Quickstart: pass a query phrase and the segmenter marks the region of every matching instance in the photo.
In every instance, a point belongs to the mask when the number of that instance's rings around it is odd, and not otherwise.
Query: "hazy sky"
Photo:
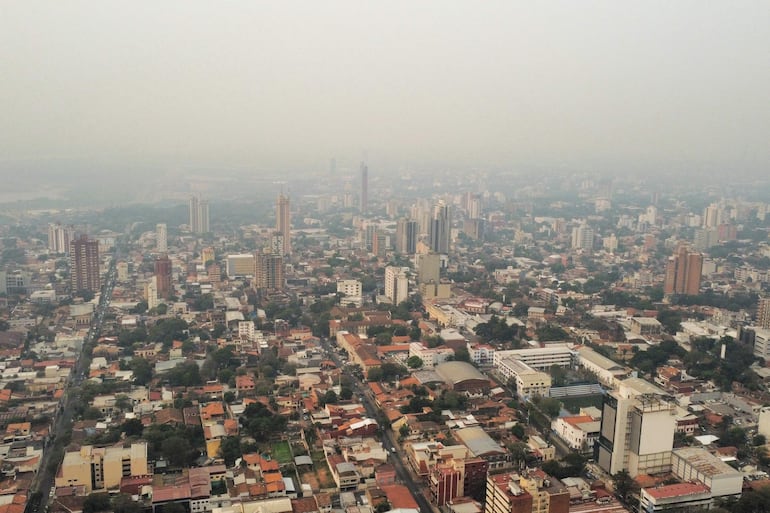
[[[363,152],[392,161],[466,164],[616,166],[633,161],[661,167],[712,166],[770,172],[770,2],[750,1],[481,1],[181,1],[20,1],[4,1],[0,6],[0,170],[7,174],[18,162],[62,160],[244,167],[326,166],[330,157],[358,159]]]

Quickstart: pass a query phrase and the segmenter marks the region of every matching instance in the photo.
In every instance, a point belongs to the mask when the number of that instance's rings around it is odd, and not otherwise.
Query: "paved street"
[[[56,417],[52,431],[52,442],[45,448],[36,482],[33,487],[38,493],[32,494],[25,509],[25,513],[35,513],[42,510],[41,506],[49,501],[50,493],[53,488],[56,468],[51,462],[51,458],[55,453],[54,449],[56,440],[60,438],[72,425],[75,396],[72,392],[73,388],[79,385],[88,371],[87,361],[82,352],[71,375],[69,385],[61,401],[59,413]],[[89,342],[98,339],[104,316],[110,301],[115,282],[116,274],[115,266],[118,256],[113,259],[105,280],[99,304],[94,312],[92,327],[84,341],[83,346]]]
[[[389,461],[393,465],[397,475],[402,484],[407,487],[417,503],[421,513],[428,513],[436,510],[424,494],[421,481],[414,476],[409,468],[404,455],[396,441],[393,433],[389,426],[380,426],[384,435],[382,439],[383,445],[389,453]],[[355,387],[354,392],[360,399],[370,417],[376,419],[378,409],[371,399],[368,393],[368,387],[354,376],[350,376]],[[330,357],[341,370],[344,364],[330,346],[328,341],[324,340],[323,345]],[[391,451],[395,448],[396,452]]]

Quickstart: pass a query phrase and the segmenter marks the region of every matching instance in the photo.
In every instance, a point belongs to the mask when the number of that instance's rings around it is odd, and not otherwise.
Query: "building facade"
[[[85,235],[81,235],[80,237],[72,241],[70,249],[70,267],[71,289],[73,293],[84,290],[96,293],[100,291],[100,282],[99,267],[100,263],[99,256],[98,241],[89,238]]]

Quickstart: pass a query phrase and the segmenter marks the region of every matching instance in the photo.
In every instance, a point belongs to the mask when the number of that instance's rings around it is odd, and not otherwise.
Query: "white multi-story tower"
[[[159,253],[165,253],[168,251],[167,240],[167,225],[164,223],[160,223],[156,225],[156,248]]]
[[[640,378],[630,378],[620,382],[618,389],[609,394],[604,400],[600,436],[597,448],[599,466],[611,475],[625,469],[633,478],[640,474],[659,474],[671,471],[671,456],[676,426],[676,407],[672,399],[660,388]]]
[[[385,274],[384,278],[385,282],[385,295],[393,304],[397,305],[404,301],[406,301],[408,297],[408,279],[407,275],[408,267],[400,267],[388,266],[385,270]]]

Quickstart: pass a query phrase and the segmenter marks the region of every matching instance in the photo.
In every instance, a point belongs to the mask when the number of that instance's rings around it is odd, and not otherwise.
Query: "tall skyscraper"
[[[96,293],[100,290],[99,260],[98,241],[88,238],[87,235],[81,235],[80,237],[72,241],[70,247],[70,267],[71,289],[73,293],[84,290]]]
[[[361,187],[360,206],[360,210],[362,214],[367,213],[368,209],[368,167],[363,161],[360,166],[361,176]]]
[[[160,223],[156,225],[156,248],[159,253],[165,253],[168,251],[167,242],[167,225],[164,223]]]
[[[284,286],[284,276],[283,259],[280,255],[258,251],[255,256],[255,270],[254,275],[255,277],[254,288],[258,290],[282,290]]]
[[[414,254],[416,251],[418,228],[417,222],[413,220],[402,218],[397,222],[396,233],[396,252],[402,254]]]
[[[441,254],[448,254],[450,249],[451,225],[451,216],[450,207],[441,199],[434,207],[430,227],[430,245],[431,251]]]
[[[384,281],[385,291],[385,295],[395,306],[408,299],[408,279],[407,274],[409,267],[400,267],[388,266],[385,270]]]
[[[210,231],[209,220],[209,205],[207,200],[204,200],[196,196],[192,196],[189,201],[189,223],[190,231],[194,233],[206,233]]]
[[[289,197],[284,195],[281,191],[277,199],[276,206],[276,231],[282,235],[283,239],[283,255],[291,255],[291,233],[290,204]]]
[[[759,299],[757,312],[756,319],[756,324],[760,327],[766,329],[770,329],[770,297],[763,297]]]
[[[48,227],[48,246],[49,250],[55,253],[59,253],[70,254],[70,244],[75,235],[73,226],[64,226],[59,223],[53,224],[52,222]]]
[[[702,276],[703,254],[690,251],[687,245],[683,244],[679,246],[674,256],[670,257],[667,264],[664,285],[664,294],[669,295],[673,294],[686,295],[698,295]]]
[[[154,267],[155,272],[157,296],[163,299],[167,299],[170,297],[172,290],[172,263],[167,255],[162,255],[155,260]]]

